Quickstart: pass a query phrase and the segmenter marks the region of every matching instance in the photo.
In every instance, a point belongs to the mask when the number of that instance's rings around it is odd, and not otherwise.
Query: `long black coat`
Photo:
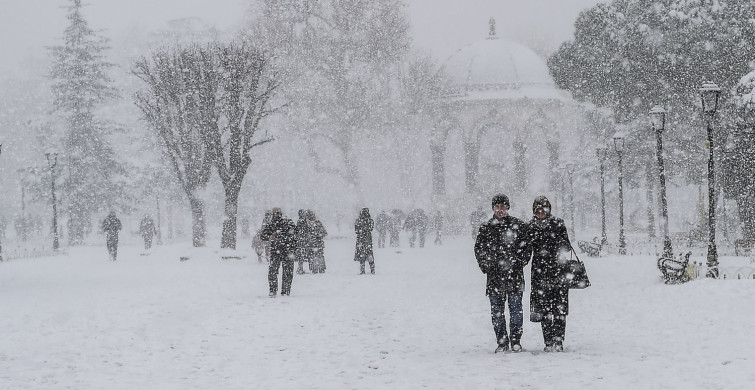
[[[532,286],[530,299],[531,319],[536,322],[548,314],[559,315],[567,315],[569,303],[568,296],[568,287],[563,283],[564,263],[559,260],[562,254],[568,256],[571,246],[566,228],[562,219],[550,216],[544,220],[538,220],[534,217],[527,225],[527,240],[528,250],[532,255],[531,280]]]
[[[361,213],[359,218],[355,222],[355,230],[357,238],[356,243],[355,256],[354,260],[360,262],[369,261],[369,257],[374,257],[373,252],[372,230],[374,229],[374,222],[368,214]]]
[[[523,272],[523,267],[527,264],[529,254],[524,237],[525,224],[517,218],[508,215],[500,220],[492,218],[480,226],[474,248],[476,258],[481,271],[487,275],[486,295],[503,295],[507,292],[524,291],[525,283]]]
[[[280,217],[273,217],[271,221],[263,228],[261,235],[265,240],[270,241],[270,255],[272,259],[284,261],[294,261],[294,250],[296,249],[295,230],[296,226],[291,219]]]

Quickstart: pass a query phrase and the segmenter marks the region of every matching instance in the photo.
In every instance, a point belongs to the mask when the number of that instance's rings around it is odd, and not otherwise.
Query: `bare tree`
[[[133,73],[147,84],[147,88],[136,93],[135,102],[159,136],[164,152],[174,169],[177,178],[188,198],[192,212],[192,242],[195,247],[205,246],[206,225],[204,219],[204,204],[198,193],[209,182],[214,155],[214,151],[206,140],[207,108],[215,98],[212,86],[212,63],[205,50],[197,45],[184,48],[164,49],[154,52],[151,61],[144,58],[136,62]]]
[[[275,52],[280,61],[286,61],[293,80],[286,92],[296,96],[299,122],[297,127],[318,172],[335,175],[355,191],[360,203],[364,203],[361,179],[358,168],[361,157],[359,148],[387,122],[386,117],[391,115],[396,92],[394,86],[398,66],[410,47],[409,25],[405,4],[399,0],[298,1],[294,0],[259,0],[259,17],[249,25],[247,36]]]
[[[247,44],[233,42],[228,44],[214,43],[207,46],[193,46],[155,52],[151,63],[144,59],[136,63],[134,73],[149,85],[149,90],[139,92],[136,97],[136,103],[159,134],[165,150],[188,197],[192,207],[195,246],[204,246],[205,225],[203,219],[203,205],[196,193],[208,183],[212,165],[216,167],[225,191],[225,215],[221,244],[222,248],[235,248],[238,199],[243,180],[252,161],[251,149],[273,140],[269,137],[256,137],[261,120],[276,110],[269,107],[269,102],[279,84],[279,79],[272,69],[269,57],[260,50]]]
[[[252,161],[251,152],[252,148],[262,145],[274,139],[266,136],[255,138],[260,127],[260,121],[281,107],[271,108],[269,103],[281,81],[271,66],[271,59],[261,51],[247,44],[232,44],[225,46],[215,46],[213,54],[219,65],[218,96],[215,112],[216,121],[208,129],[208,139],[216,157],[215,164],[225,191],[225,207],[221,248],[236,248],[238,199],[244,178]]]

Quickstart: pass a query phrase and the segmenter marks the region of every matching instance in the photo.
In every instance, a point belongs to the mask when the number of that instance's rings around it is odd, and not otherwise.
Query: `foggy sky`
[[[597,4],[601,0],[408,0],[415,45],[440,60],[444,60],[457,49],[487,36],[489,17],[496,17],[498,34],[504,38],[526,44],[541,53],[554,51],[560,42],[570,39],[573,31],[573,21],[582,9]],[[200,17],[221,30],[229,30],[238,25],[251,0],[85,0],[83,11],[92,28],[114,41],[135,29],[165,29],[167,21],[188,17]],[[21,72],[25,63],[31,59],[43,58],[47,55],[46,46],[61,44],[62,32],[69,22],[65,19],[67,0],[0,0],[0,71],[7,76]]]

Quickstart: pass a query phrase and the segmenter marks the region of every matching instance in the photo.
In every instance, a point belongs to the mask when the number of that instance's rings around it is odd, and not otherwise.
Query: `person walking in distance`
[[[306,260],[309,264],[310,260],[309,237],[310,235],[307,217],[308,210],[301,209],[297,212],[299,218],[296,224],[295,231],[295,238],[296,246],[295,255],[298,265],[296,273],[299,274],[304,274],[305,272],[303,264]]]
[[[378,232],[378,248],[385,248],[386,235],[391,223],[391,219],[385,211],[381,211],[378,215],[375,220],[375,228]]]
[[[370,215],[368,208],[362,208],[358,217],[355,223],[355,231],[357,236],[355,254],[354,260],[360,262],[360,274],[365,274],[365,262],[369,263],[371,274],[375,274],[375,269],[372,236],[372,231],[374,227],[374,222]]]
[[[522,221],[508,214],[510,203],[508,197],[503,194],[497,194],[492,199],[493,217],[479,227],[479,231],[476,238],[474,249],[476,259],[481,270],[487,276],[486,287],[486,294],[489,298],[491,309],[491,319],[497,343],[496,353],[511,350],[518,353],[522,348],[520,342],[523,331],[523,318],[522,299],[525,285],[523,273],[523,267],[528,261],[522,242],[525,225]],[[509,307],[509,332],[507,332],[505,313],[506,301]]]
[[[263,229],[262,234],[270,243],[270,251],[268,277],[269,285],[269,297],[276,297],[278,289],[278,276],[279,270],[282,266],[281,296],[289,296],[293,278],[294,259],[295,257],[294,252],[296,248],[295,237],[295,224],[290,219],[283,217],[281,209],[276,207],[272,211],[270,222]]]
[[[545,345],[544,352],[563,352],[563,342],[565,338],[566,320],[569,308],[568,289],[564,281],[563,268],[559,260],[562,255],[572,250],[566,227],[562,219],[552,216],[550,201],[544,196],[538,196],[534,201],[532,206],[533,216],[526,229],[527,252],[531,254],[531,275],[530,318],[531,322],[540,322]]]
[[[145,250],[149,250],[151,247],[153,238],[156,233],[156,230],[154,222],[150,215],[145,214],[140,223],[140,228],[139,230],[144,242],[144,246]]]
[[[108,252],[112,261],[117,261],[117,252],[119,231],[123,228],[120,220],[117,217],[115,212],[111,211],[108,215],[103,221],[101,227],[102,231],[106,233],[106,243]]]

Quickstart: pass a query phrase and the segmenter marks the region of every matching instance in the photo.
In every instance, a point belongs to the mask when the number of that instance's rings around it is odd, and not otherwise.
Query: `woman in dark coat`
[[[327,232],[322,223],[316,216],[312,210],[307,210],[307,215],[309,230],[309,241],[308,245],[310,246],[310,270],[314,273],[325,273],[326,267],[324,256],[324,239],[327,235]]]
[[[564,220],[551,216],[551,204],[545,196],[538,196],[533,203],[533,218],[527,225],[526,231],[528,248],[532,255],[531,279],[530,316],[531,321],[541,323],[546,352],[563,351],[563,341],[565,336],[566,318],[568,314],[568,289],[563,280],[563,265],[559,260],[561,255],[572,250]]]
[[[374,227],[374,222],[370,215],[368,208],[362,208],[360,214],[355,223],[356,240],[355,261],[360,261],[360,274],[365,274],[365,261],[369,262],[371,274],[375,274],[375,268],[373,250],[372,233],[371,233]]]

